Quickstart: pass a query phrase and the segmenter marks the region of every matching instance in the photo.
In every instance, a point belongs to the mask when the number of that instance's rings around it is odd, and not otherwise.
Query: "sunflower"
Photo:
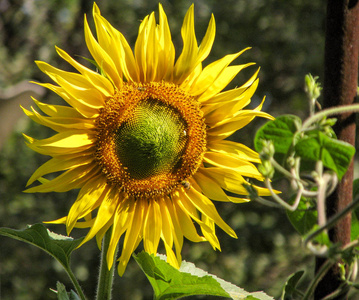
[[[193,242],[208,241],[214,249],[221,249],[215,231],[215,224],[235,239],[236,234],[220,217],[212,200],[237,203],[246,202],[245,177],[263,180],[254,163],[259,163],[258,154],[242,144],[227,140],[230,135],[245,126],[257,116],[272,119],[270,115],[261,111],[262,104],[251,110],[242,109],[249,104],[258,84],[257,72],[242,86],[230,90],[222,91],[237,74],[252,63],[228,66],[246,50],[226,56],[202,68],[202,63],[210,52],[215,36],[215,21],[212,14],[204,39],[198,47],[194,26],[194,5],[190,7],[185,16],[181,30],[183,49],[177,60],[166,15],[160,3],[158,25],[153,12],[144,18],[140,25],[133,52],[124,36],[111,25],[101,14],[95,3],[92,10],[98,39],[93,36],[85,15],[84,26],[85,39],[98,73],[79,63],[63,50],[56,48],[58,55],[75,68],[78,72],[69,72],[61,70],[41,61],[36,62],[41,71],[48,75],[56,84],[39,84],[51,90],[64,99],[67,105],[55,105],[45,104],[33,99],[42,114],[34,109],[23,111],[35,122],[53,129],[56,133],[51,137],[40,140],[24,135],[31,150],[53,157],[37,169],[26,184],[31,185],[37,180],[39,185],[28,188],[25,192],[64,192],[74,189],[81,189],[67,216],[51,222],[66,225],[68,234],[75,228],[90,228],[81,245],[95,237],[99,246],[106,232],[110,230],[111,238],[107,254],[108,267],[113,266],[115,250],[120,238],[124,235],[123,245],[118,267],[119,275],[123,274],[131,255],[142,240],[145,251],[151,254],[156,254],[161,239],[166,250],[167,260],[172,266],[179,268],[184,237]],[[259,195],[269,195],[268,190],[257,187]],[[51,173],[58,173],[49,180],[43,176]]]

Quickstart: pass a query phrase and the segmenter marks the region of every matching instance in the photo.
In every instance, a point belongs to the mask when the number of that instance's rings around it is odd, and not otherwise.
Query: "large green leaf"
[[[301,119],[294,115],[282,115],[274,120],[270,121],[265,124],[257,131],[254,142],[254,145],[257,152],[261,151],[263,146],[262,141],[265,140],[271,140],[274,145],[276,153],[286,154],[292,145],[295,134],[301,126]]]
[[[302,295],[300,291],[297,290],[297,286],[300,280],[304,273],[304,271],[299,271],[289,276],[287,281],[283,289],[282,295],[281,296],[281,300],[286,300],[299,299],[301,295]]]
[[[83,238],[78,239],[74,239],[70,237],[59,235],[50,231],[42,224],[36,224],[28,227],[28,228],[21,230],[17,230],[9,228],[0,228],[0,235],[6,236],[15,239],[34,245],[40,248],[52,256],[56,259],[67,269],[69,269],[70,254],[75,248],[79,246]]]
[[[302,236],[306,234],[313,229],[317,222],[317,210],[312,206],[310,201],[306,197],[302,197],[298,206],[295,211],[291,211],[287,210],[287,215],[290,221],[293,226],[298,232]],[[291,203],[293,202],[296,195],[293,195],[289,201]]]
[[[318,217],[318,213],[316,209],[311,204],[310,200],[304,197],[302,197],[298,206],[295,211],[287,211],[287,215],[291,223],[301,236],[305,239],[319,228],[317,219]],[[328,235],[325,231],[320,232],[322,233],[317,234],[313,240],[320,244],[329,246],[331,244]],[[289,202],[292,203],[295,196],[293,196]]]
[[[150,255],[146,252],[142,252],[134,256],[137,262],[149,280],[154,290],[156,300],[173,299],[194,295],[203,295],[220,296],[238,300],[242,299],[251,300],[273,300],[273,298],[261,292],[250,293],[232,284],[207,273],[207,272],[195,267],[194,264],[183,261],[180,270],[178,270],[164,261],[164,256],[161,255],[162,259],[158,256]]]
[[[330,137],[319,131],[317,131],[312,133],[309,137],[301,139],[296,143],[295,148],[297,155],[305,159],[316,161],[321,160],[324,166],[336,172],[340,180],[345,173],[355,152],[355,148],[348,143]]]

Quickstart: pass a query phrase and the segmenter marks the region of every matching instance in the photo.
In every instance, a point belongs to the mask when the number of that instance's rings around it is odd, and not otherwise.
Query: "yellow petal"
[[[167,258],[167,262],[174,267],[178,269],[180,267],[177,259],[171,247],[166,243],[164,243],[166,251]]]
[[[118,44],[119,41],[115,40],[111,33],[107,30],[106,26],[102,21],[102,19],[99,14],[94,11],[93,14],[96,30],[98,42],[99,48],[98,46],[98,51],[101,51],[101,53],[106,53],[111,59],[109,66],[110,66],[109,70],[114,74],[116,74],[112,76],[118,76],[119,80],[118,85],[120,81],[121,82],[120,78],[122,78],[122,74],[121,57],[120,59],[121,53],[120,48]],[[116,84],[116,80],[112,81]]]
[[[159,205],[161,213],[162,221],[162,230],[161,237],[165,244],[167,244],[171,249],[173,245],[173,226],[167,206],[164,201],[159,200]]]
[[[225,193],[217,182],[211,178],[200,172],[197,172],[194,177],[194,178],[198,185],[198,187],[196,187],[193,183],[193,187],[198,191],[202,191],[203,194],[211,200],[238,203],[247,202],[249,201],[247,199],[239,198],[228,196]]]
[[[207,132],[210,136],[210,139],[223,139],[229,136],[238,130],[242,128],[252,121],[256,117],[262,117],[270,120],[275,119],[267,113],[259,111],[253,110],[240,110],[235,117],[229,118],[217,124],[208,130]]]
[[[32,97],[31,96],[32,99],[35,103],[40,109],[43,112],[49,116],[53,117],[57,117],[78,118],[82,118],[83,116],[77,111],[73,108],[68,106],[64,106],[47,104],[41,102]]]
[[[55,76],[58,83],[68,94],[78,101],[81,101],[90,107],[95,109],[99,109],[103,107],[104,105],[104,100],[105,100],[104,96],[99,93],[97,89],[93,88],[84,88],[74,85],[63,78],[58,76]]]
[[[119,275],[122,276],[128,263],[129,259],[134,251],[137,247],[142,238],[141,229],[143,228],[144,212],[144,204],[140,201],[134,201],[134,212],[132,220],[129,220],[128,228],[126,232],[122,251],[121,255],[119,259],[118,270]]]
[[[218,77],[227,67],[231,62],[244,52],[248,48],[234,54],[228,55],[210,64],[204,68],[200,75],[197,79],[192,85],[189,91],[192,95],[199,95],[205,92],[215,81]]]
[[[136,61],[140,71],[140,82],[150,82],[155,80],[158,76],[157,71],[161,72],[164,70],[158,70],[158,61],[159,57],[158,42],[156,34],[156,23],[154,13],[152,13],[144,19],[141,24],[135,46],[135,55]]]
[[[205,196],[197,191],[193,188],[191,188],[187,191],[186,195],[188,199],[201,213],[206,215],[210,218],[221,228],[229,235],[236,238],[237,236],[233,229],[227,225],[219,215],[216,208],[215,207],[211,200],[210,200]],[[209,229],[206,223],[206,230],[211,230]]]
[[[230,192],[240,195],[248,195],[247,190],[241,185],[248,184],[244,179],[241,174],[241,173],[230,169],[222,168],[208,167],[210,168],[200,168],[200,172],[211,178],[217,182],[222,188]],[[257,191],[259,196],[267,196],[271,194],[268,189],[260,187],[254,185]]]
[[[220,244],[217,237],[215,233],[215,224],[213,220],[205,215],[206,214],[202,214],[201,218],[202,220],[207,226],[201,228],[202,232],[207,240],[212,246],[214,250],[218,250],[221,251]],[[210,230],[207,229],[210,228]]]
[[[248,81],[241,86],[237,88],[222,92],[208,99],[202,103],[205,106],[212,104],[220,104],[226,102],[237,101],[243,98],[243,95],[248,88],[255,82],[260,69],[258,67],[258,69],[252,76]],[[204,111],[207,112],[207,108],[204,108]]]
[[[145,32],[146,32],[146,47],[145,51],[146,57],[146,73],[145,82],[150,82],[156,80],[154,79],[158,77],[157,70],[158,72],[158,58],[159,56],[158,43],[156,35],[156,22],[155,18],[154,13],[152,13],[149,18]]]
[[[249,66],[254,65],[251,63],[249,63],[244,65],[230,66],[226,67],[208,87],[204,93],[198,98],[198,101],[203,102],[207,101],[209,99],[217,94],[225,88],[240,71]]]
[[[253,150],[243,144],[227,140],[222,140],[213,142],[209,141],[207,145],[208,149],[209,149],[215,152],[220,152],[231,153],[239,156],[241,159],[257,163],[261,163],[260,162],[259,154]]]
[[[181,53],[175,65],[174,70],[173,79],[175,83],[181,83],[190,73],[197,65],[201,61],[197,61],[198,46],[195,34],[194,25],[194,6],[193,3],[188,10],[185,16],[181,30],[181,34],[183,41],[183,48]]]
[[[84,22],[85,34],[85,40],[88,48],[92,56],[95,60],[98,65],[118,89],[122,86],[122,80],[121,75],[118,71],[112,59],[108,53],[102,49],[102,48],[98,43],[93,36],[88,24],[86,16]]]
[[[210,218],[222,229],[229,235],[236,238],[237,237],[233,229],[228,226],[219,215],[213,203],[205,196],[197,191],[193,188],[191,188],[187,191],[186,195],[189,201],[203,214]]]
[[[133,217],[134,208],[133,201],[129,196],[123,195],[123,199],[119,203],[116,212],[114,216],[112,231],[111,240],[110,239],[109,249],[107,253],[107,261],[109,268],[112,266],[114,259],[115,252],[119,241],[122,235],[127,229],[128,225],[131,221]]]
[[[167,208],[170,216],[170,220],[172,221],[173,227],[173,235],[176,252],[176,255],[178,263],[180,266],[182,259],[181,252],[183,244],[183,234],[181,228],[180,223],[176,214],[175,211],[174,205],[172,201],[169,197],[165,197],[160,199],[160,201],[164,201]]]
[[[232,101],[224,102],[212,105],[210,109],[202,108],[205,114],[206,122],[211,127],[215,125],[225,119],[231,118],[241,109],[250,103],[250,100],[256,90],[258,83],[258,79],[238,98]]]
[[[207,152],[204,157],[204,161],[212,165],[212,166],[216,166],[221,168],[225,168],[239,172],[244,176],[255,178],[259,180],[263,180],[263,176],[262,176],[254,165],[246,160],[240,158],[236,155],[232,154],[216,152]]]
[[[162,216],[160,206],[158,202],[154,200],[150,200],[147,210],[146,215],[144,226],[144,235],[143,240],[145,251],[151,254],[156,254],[161,234],[161,230],[163,225],[162,222]],[[164,227],[169,226],[166,224],[164,224]]]
[[[53,117],[45,117],[41,115],[35,110],[31,106],[32,110],[32,113],[21,106],[25,114],[29,117],[34,121],[44,126],[47,126],[55,131],[60,132],[69,130],[73,129],[86,130],[90,130],[94,128],[94,123],[92,119],[73,118]]]
[[[212,14],[207,28],[206,33],[199,47],[197,60],[202,61],[208,56],[212,48],[214,42],[216,30],[215,21],[214,15]]]
[[[78,247],[79,247],[94,237],[113,216],[117,206],[117,200],[116,202],[117,197],[116,197],[118,192],[117,189],[113,189],[108,193],[106,193],[102,200],[98,210],[96,218],[94,223],[90,230],[84,239],[80,244]],[[70,227],[67,226],[68,231]]]
[[[57,52],[61,58],[62,58],[72,65],[75,68],[91,83],[91,85],[101,92],[105,97],[111,97],[114,93],[114,88],[110,81],[103,76],[87,68],[76,61],[73,58],[60,48],[56,47]]]
[[[113,218],[110,218],[105,224],[104,222],[101,229],[97,232],[95,238],[96,236],[96,242],[99,249],[100,251],[102,248],[102,241],[104,236],[108,230],[109,230],[113,223]],[[108,268],[110,269],[112,265]],[[91,227],[92,229],[92,226]]]
[[[50,84],[42,84],[38,83],[38,85],[42,86],[51,90],[58,94],[61,97],[71,106],[75,109],[83,116],[87,118],[94,118],[98,116],[99,112],[98,108],[94,107],[93,107],[88,103],[82,99],[77,99],[75,98],[67,92],[64,88]]]
[[[103,106],[105,96],[82,75],[70,72],[63,71],[52,66],[44,62],[40,61],[36,61],[37,64],[41,71],[48,75],[49,77],[61,86],[76,99],[80,99],[86,104],[91,107],[98,108]]]
[[[173,72],[175,56],[175,49],[172,41],[171,34],[166,15],[161,4],[159,4],[159,25],[156,29],[158,38],[158,67],[157,74],[155,80],[159,81],[163,79],[168,80],[172,80],[171,77]]]
[[[92,226],[95,220],[96,219],[89,218],[89,216],[91,217],[91,214],[85,216],[85,221],[81,222],[76,222],[75,226],[73,227],[78,228],[88,228]],[[42,223],[51,224],[66,224],[67,219],[68,217],[66,216],[59,219],[51,221],[46,221]]]
[[[48,150],[50,151],[59,148],[63,150],[68,149],[78,149],[84,146],[91,146],[93,143],[93,136],[87,133],[84,133],[84,131],[72,130],[73,131],[61,132],[49,138],[38,140],[32,138],[24,134],[24,136],[31,145],[39,149]],[[60,154],[65,154],[60,151],[59,155]]]
[[[173,75],[173,81],[179,84],[183,83],[181,86],[186,90],[188,89],[187,84],[189,84],[188,78],[189,76],[193,78],[193,74],[201,63],[208,55],[212,47],[215,35],[215,23],[214,16],[212,15],[205,35],[199,47],[198,46],[194,28],[194,6],[193,3],[187,12],[181,29],[181,33],[183,41],[183,48],[181,53],[175,65]]]
[[[101,175],[95,176],[88,181],[84,185],[81,189],[79,194],[75,202],[72,206],[68,214],[67,220],[66,222],[67,232],[70,233],[78,220],[86,216],[99,206],[104,199],[106,198],[110,191]]]
[[[71,169],[84,165],[89,164],[93,161],[93,157],[92,155],[82,156],[78,156],[78,155],[75,157],[69,157],[58,159],[60,158],[52,158],[37,169],[30,178],[27,183],[27,186],[31,184],[40,177],[41,177],[47,174],[65,170],[71,168]]]
[[[204,237],[199,236],[193,222],[189,216],[189,214],[187,214],[185,209],[180,208],[184,206],[180,205],[174,198],[174,210],[179,222],[182,231],[184,236],[189,240],[193,242],[198,242],[205,241]]]
[[[147,67],[146,60],[146,33],[149,16],[146,16],[140,25],[137,38],[135,45],[135,51],[134,49],[136,63],[138,67],[140,78],[140,82],[146,82]]]
[[[66,224],[67,216],[66,216],[64,217],[63,217],[59,219],[51,221],[46,221],[43,223],[56,224]]]
[[[179,192],[175,192],[177,193],[173,193],[172,197],[174,201],[175,201],[177,206],[180,210],[177,210],[178,216],[181,223],[182,229],[182,230],[187,238],[186,233],[190,233],[188,232],[184,231],[189,229],[189,227],[184,228],[182,224],[182,220],[186,221],[187,217],[183,219],[183,216],[180,211],[181,210],[184,214],[190,217],[195,221],[201,226],[207,226],[201,220],[199,216],[198,212],[196,208],[191,201],[188,200],[188,197],[185,192],[184,192],[179,195]],[[194,239],[198,239],[197,238],[193,231],[190,232],[193,234]],[[191,220],[192,226],[193,224]]]
[[[66,171],[54,179],[48,181],[38,186],[33,187],[26,190],[23,192],[29,193],[42,192],[40,193],[53,192],[64,192],[68,191],[72,189],[80,188],[83,184],[93,176],[92,172],[92,165],[87,165],[83,166],[80,166],[76,168]]]
[[[78,222],[77,221],[74,227],[77,228],[88,228],[92,227],[95,221],[95,218],[88,221]]]
[[[96,10],[94,15],[97,20],[97,22],[101,24],[106,30],[111,37],[112,41],[114,44],[112,51],[115,51],[117,59],[114,62],[118,70],[121,70],[128,81],[139,82],[139,73],[137,65],[131,48],[123,35],[117,30],[104,18],[100,14],[99,10]]]

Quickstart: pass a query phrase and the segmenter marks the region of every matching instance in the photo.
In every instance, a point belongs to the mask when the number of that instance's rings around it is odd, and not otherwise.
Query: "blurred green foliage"
[[[323,70],[325,1],[299,0],[195,0],[196,31],[199,42],[204,35],[211,13],[215,15],[217,27],[215,44],[207,62],[238,51],[248,46],[253,47],[238,59],[239,63],[254,61],[261,67],[259,87],[253,100],[255,106],[265,94],[267,98],[265,110],[276,116],[293,112],[301,116],[306,114],[307,105],[303,87],[303,77],[309,72],[322,78]],[[262,290],[276,297],[281,293],[280,289],[290,274],[301,269],[311,269],[313,262],[301,246],[301,242],[283,212],[270,209],[255,203],[241,205],[218,203],[217,207],[221,215],[237,233],[239,237],[237,241],[218,231],[223,252],[214,252],[209,244],[184,243],[183,258],[212,273],[249,291]],[[93,1],[85,0],[0,0],[0,88],[7,88],[22,80],[31,78],[43,82],[49,82],[48,78],[37,69],[34,60],[44,60],[61,69],[72,70],[69,66],[56,56],[55,44],[73,56],[89,56],[83,36],[83,13],[91,15]],[[76,197],[77,191],[67,193],[23,194],[28,179],[38,166],[49,159],[33,152],[25,146],[21,132],[37,138],[44,138],[52,135],[49,130],[32,123],[24,117],[0,151],[0,226],[22,229],[27,225],[65,216]],[[2,236],[0,262],[1,299],[36,300],[57,298],[48,288],[56,288],[56,281],[60,280],[69,288],[70,283],[65,274],[51,258],[39,250]],[[97,1],[102,13],[134,46],[140,20],[152,11],[158,12],[158,2],[141,0]],[[74,270],[88,295],[95,294],[99,257],[99,251],[93,240],[74,253],[73,262]],[[116,275],[114,289],[114,299],[152,299],[152,289],[132,259],[122,279]],[[187,0],[161,1],[168,17],[178,56],[181,48],[180,30],[184,15],[191,3]],[[243,134],[234,136],[252,147],[251,131],[258,127],[254,121],[246,139]],[[233,81],[233,85],[238,85],[256,70],[252,68],[244,72]],[[48,92],[42,101],[60,104],[62,99]],[[65,234],[64,226],[48,226],[55,232]],[[86,230],[75,230],[72,234],[76,237],[84,235]],[[83,64],[87,62],[79,58]]]

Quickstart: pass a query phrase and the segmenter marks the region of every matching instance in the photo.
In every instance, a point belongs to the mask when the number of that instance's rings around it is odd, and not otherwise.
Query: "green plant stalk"
[[[76,277],[70,268],[68,268],[64,266],[66,271],[72,282],[76,290],[77,294],[80,298],[82,300],[86,300],[86,298],[82,289]]]
[[[290,211],[295,211],[297,208],[299,204],[301,198],[302,192],[303,191],[302,188],[300,188],[294,203],[293,205],[290,205],[282,199],[274,192],[269,179],[267,177],[264,182],[265,186],[267,187],[270,192],[273,199],[281,206]]]
[[[108,229],[104,236],[102,244],[101,253],[100,270],[99,274],[97,290],[96,299],[99,300],[111,300],[112,296],[112,289],[115,266],[115,261],[112,265],[111,269],[108,269],[107,258],[106,258],[111,238],[111,234],[112,234],[110,229]],[[117,249],[115,252],[115,258],[117,253]]]
[[[337,106],[329,109],[325,109],[308,118],[303,124],[301,130],[302,131],[306,130],[308,128],[314,123],[321,120],[323,118],[332,115],[337,115],[342,113],[353,112],[358,113],[359,111],[359,104],[351,104],[353,105],[349,105]]]

